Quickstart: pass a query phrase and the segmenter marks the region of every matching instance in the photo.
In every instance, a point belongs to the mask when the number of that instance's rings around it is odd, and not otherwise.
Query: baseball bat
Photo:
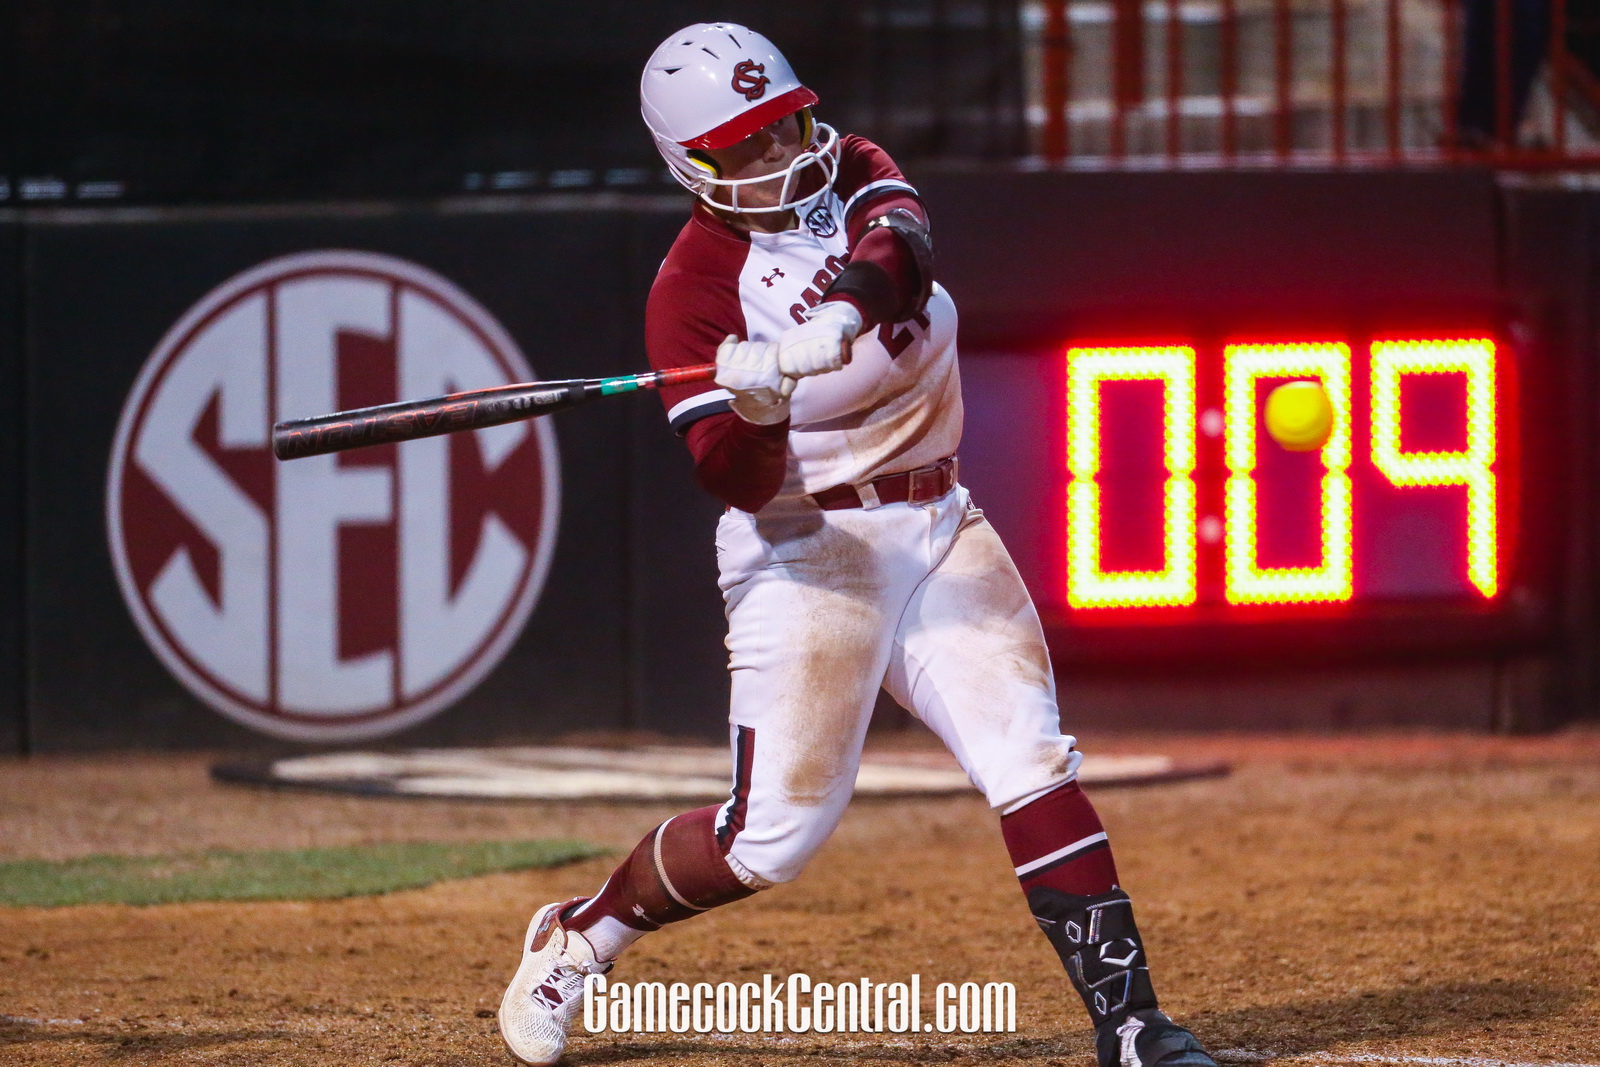
[[[271,446],[277,459],[286,460],[487,427],[527,419],[565,410],[605,396],[713,379],[717,365],[710,363],[668,370],[602,378],[559,380],[514,384],[464,392],[418,401],[403,401],[274,424]]]

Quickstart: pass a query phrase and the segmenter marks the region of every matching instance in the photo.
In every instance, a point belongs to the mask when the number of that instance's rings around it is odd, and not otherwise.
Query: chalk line
[[[1216,1052],[1214,1057],[1221,1063],[1251,1064],[1272,1062],[1291,1063],[1301,1062],[1337,1064],[1346,1063],[1405,1065],[1420,1067],[1600,1067],[1599,1063],[1563,1063],[1546,1061],[1528,1062],[1510,1061],[1478,1057],[1446,1057],[1365,1053],[1345,1053],[1323,1052],[1292,1054],[1280,1054],[1270,1051],[1239,1049],[1224,1049]]]

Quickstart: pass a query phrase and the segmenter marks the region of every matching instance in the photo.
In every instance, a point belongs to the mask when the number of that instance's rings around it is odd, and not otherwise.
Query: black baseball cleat
[[[1130,1013],[1122,1020],[1108,1019],[1096,1030],[1096,1049],[1099,1067],[1217,1067],[1216,1063],[1190,1031],[1174,1022],[1158,1009],[1152,1008]]]

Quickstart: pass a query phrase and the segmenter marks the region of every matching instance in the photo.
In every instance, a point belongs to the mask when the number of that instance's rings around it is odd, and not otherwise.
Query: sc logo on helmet
[[[107,514],[110,548],[124,601],[151,649],[183,685],[214,710],[260,732],[295,740],[344,741],[386,735],[431,716],[473,688],[510,648],[539,597],[553,552],[559,508],[559,467],[552,428],[540,421],[278,464],[270,455],[269,438],[273,421],[353,407],[529,380],[533,373],[502,326],[466,293],[430,270],[397,258],[358,252],[319,251],[270,260],[223,283],[186,312],[149,357],[122,411],[109,468]]]
[[[731,85],[734,91],[741,94],[750,102],[762,98],[770,81],[764,74],[765,66],[747,58],[734,66]]]

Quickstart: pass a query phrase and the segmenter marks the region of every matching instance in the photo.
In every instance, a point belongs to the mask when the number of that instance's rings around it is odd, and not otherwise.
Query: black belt
[[[926,504],[941,498],[955,486],[958,476],[958,459],[954,454],[933,464],[905,472],[880,476],[861,486],[846,484],[833,487],[812,494],[813,501],[823,510],[836,510],[856,508],[870,508],[892,503]]]

